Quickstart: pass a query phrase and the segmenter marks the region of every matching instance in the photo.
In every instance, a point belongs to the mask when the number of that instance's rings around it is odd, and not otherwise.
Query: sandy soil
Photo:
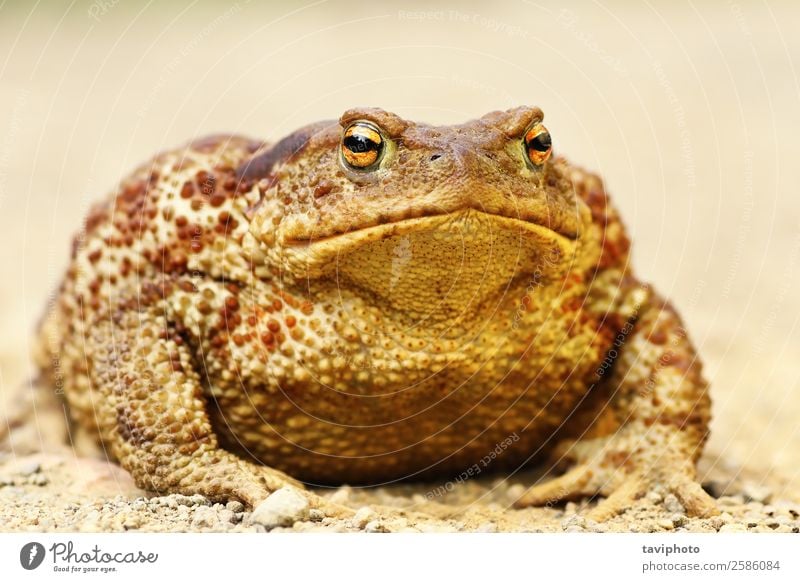
[[[401,9],[364,2],[324,2],[297,9],[259,3],[158,3],[142,9],[133,3],[75,3],[72,9],[7,2],[0,10],[0,291],[0,425],[28,390],[31,330],[66,264],[70,241],[88,207],[123,174],[156,151],[204,134],[229,131],[274,139],[309,121],[335,117],[352,105],[378,105],[415,119],[449,124],[522,103],[541,105],[558,151],[602,174],[632,234],[636,270],[677,304],[705,362],[714,401],[712,436],[700,468],[703,485],[719,499],[723,515],[709,520],[687,519],[677,501],[649,495],[624,515],[603,525],[585,522],[579,504],[521,511],[507,508],[516,491],[536,480],[536,473],[478,478],[431,502],[425,495],[442,483],[322,492],[360,511],[354,519],[337,521],[300,511],[294,530],[440,531],[798,531],[800,506],[800,325],[800,207],[794,170],[800,151],[795,129],[800,126],[799,38],[791,27],[800,17],[798,3],[659,3],[634,7],[622,2],[567,9],[560,3],[511,1],[489,8],[478,2],[444,3],[433,13],[428,3],[411,3]],[[27,454],[64,420],[42,413],[29,418],[12,451],[0,457],[0,530],[254,530],[265,526],[238,505],[210,505],[197,498],[152,498],[134,487],[127,474],[83,447]]]
[[[342,488],[319,492],[332,500],[358,511],[349,519],[330,518],[316,512],[279,509],[286,521],[265,520],[244,509],[241,503],[213,504],[201,496],[152,496],[136,488],[126,471],[108,462],[65,454],[36,455],[0,458],[0,522],[2,530],[41,531],[279,531],[454,532],[463,531],[486,532],[624,532],[800,532],[800,504],[778,494],[786,484],[775,481],[764,482],[761,477],[735,467],[724,468],[719,464],[707,475],[703,485],[717,496],[721,515],[708,519],[688,518],[676,497],[652,492],[620,516],[602,524],[582,518],[581,512],[589,502],[523,510],[509,509],[510,504],[537,476],[532,471],[511,479],[502,477],[480,479],[455,485],[447,494],[430,499],[429,493],[447,484],[429,483],[367,489]]]

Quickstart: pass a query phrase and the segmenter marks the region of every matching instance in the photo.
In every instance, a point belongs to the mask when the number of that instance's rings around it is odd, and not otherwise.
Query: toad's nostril
[[[443,156],[441,155],[443,154],[436,153],[438,154],[435,154],[430,157],[430,161],[435,161]]]

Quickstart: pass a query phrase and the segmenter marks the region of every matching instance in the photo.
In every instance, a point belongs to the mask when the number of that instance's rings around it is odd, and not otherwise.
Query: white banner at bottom
[[[215,582],[238,582],[244,580],[321,580],[326,582],[371,580],[408,582],[462,577],[466,579],[567,580],[585,579],[656,580],[800,580],[800,534],[340,534],[72,534],[0,533],[0,580],[104,580],[141,582],[145,580],[209,580]]]

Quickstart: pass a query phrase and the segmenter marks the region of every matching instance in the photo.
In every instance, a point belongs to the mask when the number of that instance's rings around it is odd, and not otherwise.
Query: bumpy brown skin
[[[42,373],[63,379],[71,414],[79,425],[90,429],[142,486],[158,492],[199,493],[215,499],[237,498],[253,505],[294,478],[310,483],[382,483],[404,478],[456,474],[489,457],[492,470],[512,469],[539,458],[572,467],[562,476],[531,487],[517,503],[523,507],[601,493],[609,497],[591,513],[598,520],[613,515],[652,487],[675,492],[692,515],[713,514],[715,505],[695,481],[694,465],[708,432],[709,400],[696,356],[674,309],[629,273],[627,236],[597,177],[554,157],[538,168],[528,162],[522,141],[525,130],[542,119],[541,110],[522,107],[449,128],[419,125],[377,109],[351,109],[339,121],[312,125],[271,146],[240,137],[216,136],[159,156],[127,178],[110,198],[94,208],[74,246],[72,263],[40,331]],[[368,120],[382,129],[387,149],[379,165],[366,171],[349,168],[340,155],[342,129],[355,120]]]

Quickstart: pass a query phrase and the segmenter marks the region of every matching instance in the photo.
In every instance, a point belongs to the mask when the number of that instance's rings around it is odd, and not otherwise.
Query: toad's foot
[[[287,487],[291,488],[306,499],[309,509],[321,510],[327,517],[346,518],[352,517],[355,511],[348,507],[332,502],[317,494],[306,490],[301,483],[282,472],[271,468],[248,462],[224,450],[216,449],[199,456],[192,456],[190,461],[182,467],[173,465],[170,473],[163,470],[154,475],[145,474],[135,469],[132,472],[138,484],[144,488],[165,493],[179,491],[186,495],[199,494],[215,501],[239,500],[253,510],[277,490]]]
[[[535,485],[525,492],[515,503],[516,507],[545,506],[563,501],[601,495],[607,496],[596,507],[587,513],[586,517],[598,521],[604,521],[624,512],[636,501],[651,491],[674,494],[690,516],[703,517],[719,514],[714,499],[706,493],[695,479],[694,462],[682,451],[682,447],[667,442],[659,448],[646,447],[643,451],[635,448],[632,453],[618,447],[628,431],[624,431],[619,437],[573,443],[568,454],[577,460],[576,464],[564,474],[546,482]]]

